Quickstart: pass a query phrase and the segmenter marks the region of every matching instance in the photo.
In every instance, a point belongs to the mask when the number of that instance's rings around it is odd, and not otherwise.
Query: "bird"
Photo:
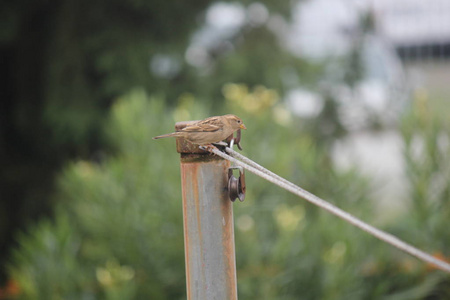
[[[246,127],[240,118],[232,114],[226,114],[228,115],[210,117],[199,121],[195,121],[179,131],[154,137],[152,139],[158,139],[170,137],[181,137],[196,145],[202,146],[209,145],[213,143],[218,143],[226,139],[236,131],[240,129],[246,129]]]

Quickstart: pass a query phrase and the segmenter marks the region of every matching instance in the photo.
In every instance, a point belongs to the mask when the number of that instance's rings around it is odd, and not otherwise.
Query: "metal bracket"
[[[246,185],[245,184],[245,173],[243,168],[239,166],[235,167],[230,167],[228,170],[228,191],[230,200],[233,202],[238,198],[240,202],[243,202],[245,198]],[[233,169],[238,169],[239,171],[239,178],[236,178],[233,174]]]
[[[242,148],[240,144],[241,138],[241,129],[238,129],[236,132],[236,137],[234,137],[234,134],[232,134],[225,140],[229,145],[230,148],[233,148],[233,145],[237,144],[236,145],[238,146],[239,150],[242,150]]]

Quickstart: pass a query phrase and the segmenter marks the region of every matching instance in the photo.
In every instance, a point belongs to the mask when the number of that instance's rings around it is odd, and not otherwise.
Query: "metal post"
[[[181,174],[184,228],[187,298],[193,300],[206,300],[215,299],[222,300],[237,299],[237,286],[235,256],[234,231],[232,203],[229,198],[227,189],[228,183],[228,169],[230,165],[228,161],[205,152],[181,138],[177,138],[177,150],[181,155]],[[187,125],[184,121],[176,124],[176,131]]]

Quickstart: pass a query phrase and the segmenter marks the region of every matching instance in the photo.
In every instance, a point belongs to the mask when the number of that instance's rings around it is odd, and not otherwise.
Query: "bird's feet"
[[[200,145],[199,148],[210,153],[211,155],[215,153],[212,152],[213,149],[218,149],[212,144],[209,144],[205,145]]]

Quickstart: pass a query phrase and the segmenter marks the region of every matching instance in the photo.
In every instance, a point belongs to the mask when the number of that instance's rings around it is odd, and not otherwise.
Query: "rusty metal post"
[[[237,286],[235,256],[234,231],[232,203],[229,198],[227,189],[228,181],[228,169],[230,165],[228,161],[205,152],[181,138],[177,138],[177,150],[181,155],[181,174],[184,228],[187,298],[191,300],[230,299],[237,299]],[[176,123],[176,131],[186,126],[186,122]]]

